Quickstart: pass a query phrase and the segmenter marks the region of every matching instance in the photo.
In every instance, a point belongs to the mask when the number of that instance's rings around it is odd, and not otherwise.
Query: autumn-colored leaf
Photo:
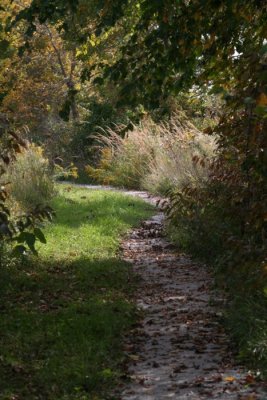
[[[267,106],[267,95],[265,93],[261,93],[258,98],[257,101],[257,105],[262,106]]]
[[[233,382],[237,379],[236,378],[232,376],[228,376],[224,378],[224,381],[229,382]]]
[[[255,377],[253,375],[249,374],[248,374],[245,379],[245,382],[248,384],[254,384],[255,382]]]

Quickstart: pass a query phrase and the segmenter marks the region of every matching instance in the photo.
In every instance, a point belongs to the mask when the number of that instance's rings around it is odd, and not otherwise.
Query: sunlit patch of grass
[[[124,357],[121,347],[121,336],[135,320],[135,309],[129,298],[133,287],[131,273],[126,263],[120,261],[117,254],[120,238],[129,229],[151,214],[153,208],[140,200],[114,192],[90,191],[67,185],[60,185],[58,196],[54,201],[54,206],[57,216],[56,220],[45,229],[48,244],[39,248],[39,257],[26,262],[0,271],[1,279],[0,295],[1,299],[0,375],[1,399],[43,399],[47,400],[94,399],[105,399],[121,373],[119,366]]]

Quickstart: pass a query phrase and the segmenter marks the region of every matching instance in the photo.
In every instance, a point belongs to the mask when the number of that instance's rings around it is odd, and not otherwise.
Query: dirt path
[[[124,344],[125,352],[129,354],[128,373],[132,379],[119,390],[115,397],[124,400],[162,400],[166,399],[185,400],[267,400],[266,387],[256,382],[249,372],[236,364],[233,358],[228,339],[219,322],[220,317],[218,292],[213,296],[213,280],[205,266],[196,263],[173,247],[166,239],[163,231],[164,215],[159,212],[151,220],[144,222],[141,228],[134,230],[122,244],[123,258],[132,264],[134,272],[139,276],[140,280],[136,296],[137,305],[144,315],[140,325],[132,331],[131,335]],[[121,192],[140,197],[154,205],[158,200],[149,196],[146,192],[121,190]],[[80,185],[89,189],[98,189],[115,190],[111,187]]]
[[[163,236],[164,215],[160,213],[148,221],[144,222],[141,228],[134,230],[122,245],[124,259],[132,263],[134,271],[140,278],[140,282],[136,297],[137,306],[145,313],[143,320],[125,344],[125,350],[130,356],[128,372],[132,380],[121,389],[120,396],[121,400],[157,400],[166,399],[187,400],[222,399],[256,400],[254,399],[267,400],[267,395],[249,373],[243,370],[235,364],[229,348],[228,340],[220,325],[218,309],[211,301],[212,289],[212,279],[205,267],[195,263],[187,256],[178,252]],[[145,193],[134,192],[130,193],[148,200]]]

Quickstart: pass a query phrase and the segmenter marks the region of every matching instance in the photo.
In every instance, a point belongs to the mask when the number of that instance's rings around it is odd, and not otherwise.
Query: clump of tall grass
[[[184,187],[189,183],[194,184],[207,178],[208,172],[207,168],[199,163],[194,162],[194,157],[203,158],[212,158],[216,149],[215,140],[201,132],[185,118],[184,114],[180,113],[175,115],[168,121],[157,124],[149,120],[133,126],[133,130],[129,130],[123,139],[115,130],[110,128],[106,131],[96,136],[102,147],[99,165],[95,168],[87,165],[87,171],[89,175],[102,183],[126,187],[147,189],[151,192],[164,194],[170,188]]]
[[[30,212],[38,206],[43,206],[48,204],[54,193],[54,185],[51,173],[51,169],[49,164],[49,160],[44,156],[42,148],[31,143],[27,148],[21,150],[21,153],[17,155],[16,160],[10,164],[4,178],[9,183],[10,199],[11,197],[12,206],[18,212]]]

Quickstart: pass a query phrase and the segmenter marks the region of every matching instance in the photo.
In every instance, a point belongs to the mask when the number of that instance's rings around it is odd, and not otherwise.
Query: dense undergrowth
[[[267,318],[266,273],[265,248],[258,246],[257,241],[241,236],[240,216],[232,212],[229,197],[225,199],[226,203],[221,203],[219,208],[217,203],[207,203],[206,199],[197,199],[198,192],[188,190],[186,194],[172,193],[171,207],[168,208],[169,216],[169,235],[174,242],[185,251],[190,253],[197,259],[210,265],[214,271],[217,285],[224,290],[227,300],[227,306],[224,313],[224,319],[225,325],[239,350],[239,356],[241,360],[246,362],[254,371],[259,370],[262,376],[267,376]]]
[[[90,191],[61,184],[58,193],[52,203],[57,215],[55,220],[44,231],[47,241],[47,246],[39,246],[39,256],[21,261],[6,259],[6,265],[0,269],[1,283],[1,310],[0,323],[2,332],[0,342],[1,353],[0,362],[0,375],[1,399],[50,399],[106,399],[112,388],[123,372],[120,367],[125,357],[122,351],[122,334],[135,322],[135,310],[129,298],[134,283],[127,264],[119,260],[117,253],[120,236],[151,213],[152,207],[137,199],[113,192]]]

